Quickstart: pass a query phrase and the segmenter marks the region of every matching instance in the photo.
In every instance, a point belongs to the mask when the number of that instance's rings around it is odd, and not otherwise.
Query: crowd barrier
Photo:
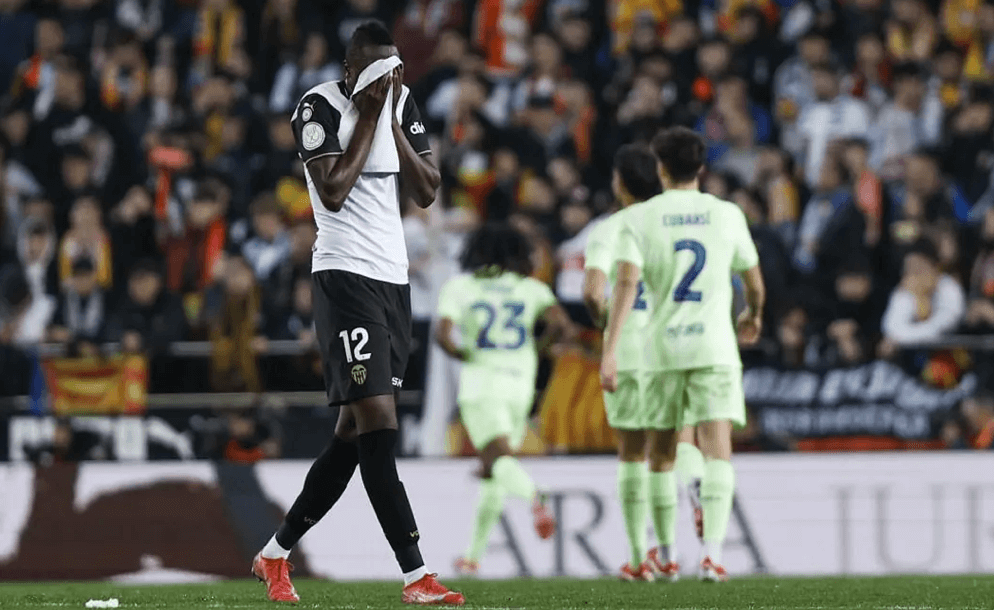
[[[0,580],[59,579],[113,579],[134,582],[170,582],[246,576],[250,558],[267,539],[298,492],[309,462],[291,459],[244,466],[203,461],[127,463],[92,462],[36,467],[25,463],[0,465]],[[994,483],[989,479],[990,457],[981,453],[912,453],[751,455],[736,456],[737,490],[725,561],[732,574],[818,575],[924,573],[994,573]],[[603,456],[524,459],[525,466],[551,495],[551,506],[561,525],[552,541],[536,539],[528,505],[510,500],[482,560],[481,577],[594,577],[612,574],[627,557],[626,540],[616,496],[616,461]],[[446,576],[469,540],[477,494],[472,460],[401,460],[399,470],[417,513],[423,552],[430,568]],[[399,574],[361,485],[354,480],[337,506],[302,541],[292,558],[301,573],[337,580],[398,578]],[[678,546],[686,569],[691,569],[698,552],[686,498],[681,500]]]

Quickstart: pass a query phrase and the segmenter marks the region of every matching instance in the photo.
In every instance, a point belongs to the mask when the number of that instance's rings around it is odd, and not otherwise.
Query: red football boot
[[[476,577],[479,569],[479,562],[461,557],[455,561],[454,568],[460,577]]]
[[[260,553],[255,556],[252,566],[252,574],[265,583],[267,590],[267,596],[270,601],[294,603],[301,601],[290,579],[289,572],[294,568],[287,560],[282,558],[272,559],[263,558]]]
[[[556,522],[547,506],[546,496],[543,494],[539,494],[532,506],[532,511],[536,531],[541,540],[545,540],[549,539],[555,534],[556,528]]]
[[[676,582],[679,578],[679,564],[672,561],[663,564],[659,556],[659,551],[658,547],[654,547],[648,553],[646,562],[652,570],[654,575],[670,582]]]
[[[460,606],[465,604],[465,598],[462,593],[449,590],[436,579],[436,574],[429,573],[417,581],[403,588],[402,603],[418,605],[449,605]]]
[[[706,557],[702,562],[700,568],[700,579],[705,582],[712,582],[721,583],[729,581],[729,577],[725,568],[713,562],[710,557]]]
[[[638,566],[633,568],[630,563],[624,564],[621,569],[619,575],[620,580],[628,582],[653,582],[655,579],[651,568],[645,561]]]

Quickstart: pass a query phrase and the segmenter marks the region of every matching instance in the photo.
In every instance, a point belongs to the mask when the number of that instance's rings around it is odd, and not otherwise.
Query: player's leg
[[[730,460],[732,451],[731,435],[734,424],[742,425],[745,420],[745,409],[741,383],[741,370],[720,367],[695,372],[689,387],[689,392],[693,397],[699,444],[705,463],[701,486],[701,503],[703,515],[703,537],[704,547],[701,568],[701,578],[710,581],[724,581],[728,576],[721,564],[722,549],[730,519],[735,485],[734,470]]]
[[[621,568],[620,578],[627,581],[652,581],[652,571],[645,562],[646,552],[646,525],[648,518],[648,501],[647,496],[648,474],[646,463],[646,438],[642,389],[639,376],[634,371],[623,371],[618,374],[618,385],[614,393],[603,393],[606,414],[609,423],[616,433],[618,442],[617,493],[625,525],[625,530],[629,543],[630,557]]]
[[[684,426],[680,432],[678,440],[676,464],[675,468],[681,483],[686,490],[693,509],[695,530],[699,539],[703,537],[702,513],[700,505],[700,486],[704,470],[704,458],[697,445],[696,430],[695,426]]]
[[[349,372],[352,413],[356,423],[359,468],[365,490],[385,536],[394,553],[404,577],[403,602],[417,604],[464,604],[464,596],[444,588],[426,568],[418,544],[420,536],[407,493],[398,475],[395,456],[398,443],[396,392],[402,385],[411,342],[410,288],[362,279],[350,288],[366,300],[361,306],[376,322],[352,329],[348,334],[350,341],[343,340],[345,351],[353,356],[345,363]]]
[[[653,374],[646,379],[646,423],[650,430],[648,442],[649,452],[649,497],[650,511],[658,544],[649,553],[649,563],[656,574],[667,580],[674,581],[680,576],[676,543],[676,520],[678,512],[678,494],[675,469],[677,432],[681,427],[686,401],[686,373],[682,371],[667,371]]]
[[[675,429],[658,429],[651,432],[649,443],[649,494],[652,519],[658,543],[657,552],[653,554],[653,562],[660,564],[655,568],[667,579],[673,581],[678,578],[679,569],[676,539],[676,524],[678,512],[678,489],[675,467],[678,434]]]
[[[276,533],[260,554],[267,559],[287,558],[291,550],[307,531],[325,515],[343,494],[358,465],[355,420],[348,405],[341,406],[335,433],[330,443],[313,463],[305,479],[303,489],[294,502]]]
[[[735,482],[734,470],[731,463],[731,439],[732,423],[727,420],[703,422],[699,427],[699,436],[705,461],[704,474],[701,485],[701,503],[703,515],[703,536],[705,560],[720,567],[722,561],[721,554],[731,514]]]
[[[626,580],[651,580],[651,570],[643,570],[647,550],[646,535],[646,526],[648,519],[648,503],[647,496],[648,474],[646,463],[646,430],[634,430],[616,429],[618,440],[618,451],[617,490],[630,551],[630,559],[622,569],[621,577]]]

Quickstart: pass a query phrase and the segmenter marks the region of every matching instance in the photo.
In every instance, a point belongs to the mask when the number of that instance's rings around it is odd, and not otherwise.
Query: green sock
[[[646,495],[647,471],[645,462],[619,462],[617,475],[618,493],[631,552],[631,565],[636,568],[645,560],[646,548],[646,527],[648,507]]]
[[[511,456],[500,456],[494,463],[492,470],[493,480],[499,483],[507,493],[532,501],[536,493],[536,485],[517,459]]]
[[[675,468],[681,479],[684,485],[691,485],[695,480],[699,480],[703,478],[705,466],[705,461],[703,456],[699,449],[692,443],[680,442],[677,447],[677,454]]]
[[[735,481],[734,468],[729,460],[706,460],[704,475],[701,486],[701,502],[703,513],[704,528],[703,537],[707,554],[716,563],[720,563],[721,550],[726,534],[731,512]]]
[[[480,486],[480,492],[471,542],[465,558],[472,561],[479,561],[486,548],[492,530],[499,519],[502,512],[505,496],[505,492],[501,485],[492,479],[483,480]]]
[[[665,472],[653,472],[649,474],[649,493],[653,522],[663,563],[676,561],[676,527],[678,500],[677,480],[675,470]]]

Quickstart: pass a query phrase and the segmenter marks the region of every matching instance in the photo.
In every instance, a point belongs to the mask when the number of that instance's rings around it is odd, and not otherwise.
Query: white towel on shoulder
[[[370,152],[362,171],[366,173],[396,173],[400,171],[399,159],[392,129],[392,113],[396,113],[398,120],[402,120],[402,111],[409,89],[404,85],[397,109],[393,105],[392,84],[377,123]],[[401,59],[397,55],[372,62],[359,76],[351,96],[353,97],[380,78],[402,65]],[[351,127],[346,134],[340,134],[340,143],[344,150],[354,130],[354,123],[358,118],[358,111],[353,104],[350,109],[353,119]]]

